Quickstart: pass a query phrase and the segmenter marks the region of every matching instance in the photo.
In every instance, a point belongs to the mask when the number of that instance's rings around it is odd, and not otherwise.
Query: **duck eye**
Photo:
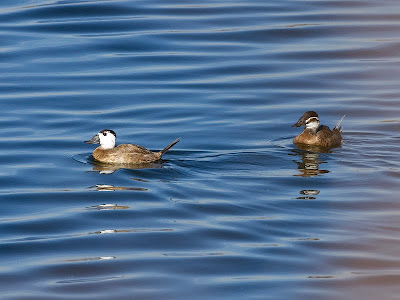
[[[107,132],[104,132],[103,135],[106,136],[107,136]]]

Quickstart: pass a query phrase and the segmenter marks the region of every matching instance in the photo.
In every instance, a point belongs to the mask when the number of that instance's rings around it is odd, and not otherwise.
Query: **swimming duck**
[[[113,130],[105,129],[95,135],[91,140],[85,141],[88,144],[100,144],[100,146],[95,149],[92,155],[95,160],[105,163],[120,164],[135,164],[155,162],[161,159],[162,155],[177,143],[179,142],[179,138],[174,141],[162,150],[158,152],[153,152],[141,146],[132,144],[121,144],[115,147],[116,139],[116,134]]]
[[[313,111],[306,111],[303,115],[292,127],[299,127],[305,125],[305,130],[294,138],[294,143],[296,144],[317,146],[327,148],[332,148],[340,146],[342,143],[342,131],[340,125],[345,116],[342,117],[334,128],[331,131],[328,126],[321,125],[317,113]]]

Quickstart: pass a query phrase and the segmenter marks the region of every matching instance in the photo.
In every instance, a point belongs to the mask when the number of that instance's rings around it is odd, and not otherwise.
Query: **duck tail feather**
[[[335,129],[340,130],[341,132],[341,128],[340,125],[343,120],[344,119],[346,115],[344,115],[338,122],[334,128]]]
[[[160,151],[161,155],[165,153],[176,144],[180,141],[180,138],[178,138],[175,140],[162,150]]]

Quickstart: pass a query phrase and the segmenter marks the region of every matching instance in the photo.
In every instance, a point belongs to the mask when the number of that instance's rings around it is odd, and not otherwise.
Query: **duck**
[[[162,150],[157,152],[153,152],[141,146],[133,144],[121,144],[116,147],[116,141],[117,135],[113,130],[105,129],[99,132],[89,140],[83,142],[89,144],[101,144],[93,152],[92,156],[98,162],[110,164],[139,164],[156,162],[160,160],[167,151],[180,141],[179,137]]]
[[[321,126],[318,114],[314,111],[306,111],[302,116],[292,127],[306,126],[302,133],[296,136],[293,141],[295,145],[305,145],[321,147],[326,148],[333,148],[341,146],[343,141],[342,136],[342,129],[340,125],[343,120],[345,115],[340,119],[336,125],[332,130],[328,126],[322,125]]]

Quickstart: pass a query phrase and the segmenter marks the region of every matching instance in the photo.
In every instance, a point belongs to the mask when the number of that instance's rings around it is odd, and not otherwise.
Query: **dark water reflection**
[[[38,1],[22,0],[0,2],[0,99],[3,113],[0,117],[0,204],[0,291],[1,299],[326,299],[394,299],[400,294],[399,223],[400,138],[399,37],[400,3],[396,1],[209,1],[198,3],[191,1]],[[93,163],[83,140],[105,127],[119,132],[119,143],[135,143],[155,150],[180,135],[182,141],[168,152],[161,163],[141,166],[110,166]],[[344,113],[344,145],[329,151],[293,146],[292,139],[299,132],[291,126],[303,112],[311,109],[318,112],[322,123],[332,127]]]
[[[322,152],[315,152],[315,150],[320,150],[309,146],[305,147],[307,148],[301,147],[307,149],[313,149],[311,150],[292,150],[291,156],[300,156],[298,159],[294,160],[300,172],[297,176],[309,177],[329,173],[329,170],[323,168],[324,166],[327,167],[327,161],[324,161],[323,157],[324,153]],[[326,149],[321,149],[324,150]]]

